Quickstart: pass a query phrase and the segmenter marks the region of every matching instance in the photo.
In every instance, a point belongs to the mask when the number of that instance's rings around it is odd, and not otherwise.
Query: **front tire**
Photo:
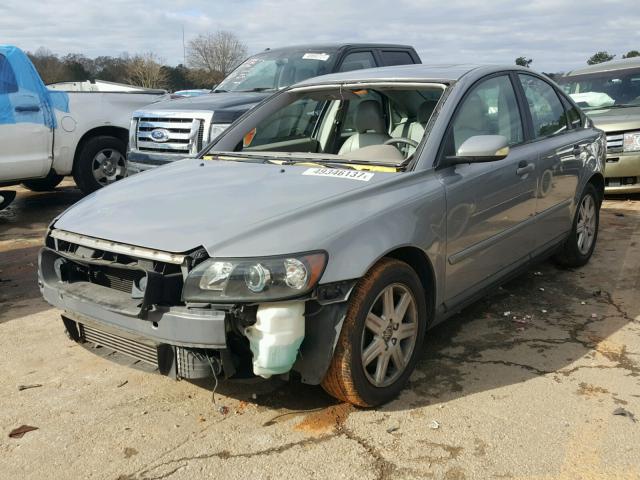
[[[35,192],[45,192],[54,190],[64,178],[64,176],[58,174],[52,169],[47,176],[43,178],[39,179],[33,179],[22,182],[23,186],[28,189]]]
[[[415,271],[407,264],[398,260],[386,258],[376,264],[357,284],[350,298],[347,312],[331,364],[322,382],[323,388],[331,395],[340,400],[364,407],[370,407],[385,403],[396,397],[406,384],[416,364],[426,331],[427,317],[426,299],[422,285]]]
[[[88,140],[83,146],[77,159],[73,175],[76,184],[84,194],[88,194],[125,177],[126,173],[126,144],[119,139],[109,136],[98,136]]]
[[[589,183],[586,186],[578,203],[571,231],[568,237],[558,253],[554,257],[555,261],[561,266],[571,268],[583,266],[588,262],[592,255],[596,245],[599,226],[599,213],[601,202],[598,193],[593,185]]]

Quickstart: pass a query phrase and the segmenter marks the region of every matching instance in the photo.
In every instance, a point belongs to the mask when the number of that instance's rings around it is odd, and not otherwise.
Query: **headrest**
[[[358,133],[372,132],[381,133],[386,133],[385,124],[380,105],[376,100],[365,100],[360,102],[357,108],[355,123],[356,129]]]

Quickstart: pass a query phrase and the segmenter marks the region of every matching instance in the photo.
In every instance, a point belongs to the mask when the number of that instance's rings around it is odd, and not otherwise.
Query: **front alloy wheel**
[[[362,334],[361,353],[362,363],[366,377],[373,386],[384,387],[393,383],[404,371],[414,350],[418,332],[418,320],[416,303],[412,293],[407,287],[401,284],[393,284],[384,288],[373,304],[367,316]]]
[[[399,260],[384,258],[377,263],[357,284],[350,298],[347,312],[331,364],[322,383],[323,388],[334,397],[353,404],[366,407],[378,405],[389,401],[398,395],[406,383],[415,366],[426,328],[427,320],[427,309],[424,289],[415,271],[407,264]]]

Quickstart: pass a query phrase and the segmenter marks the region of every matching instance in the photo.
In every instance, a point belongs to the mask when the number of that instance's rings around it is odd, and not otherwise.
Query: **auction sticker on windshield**
[[[372,172],[358,171],[330,168],[309,168],[303,172],[303,175],[319,176],[328,177],[340,178],[363,181],[368,181],[375,175]]]
[[[325,53],[305,53],[302,58],[305,59],[313,60],[326,61],[330,58],[330,55]]]

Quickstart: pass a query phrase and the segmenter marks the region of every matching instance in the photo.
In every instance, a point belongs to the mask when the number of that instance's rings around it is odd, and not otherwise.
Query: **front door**
[[[442,179],[446,190],[447,212],[446,284],[445,289],[446,303],[451,306],[488,283],[500,273],[526,260],[533,246],[533,217],[535,212],[536,164],[536,151],[532,145],[524,143],[525,138],[522,117],[512,82],[508,74],[489,77],[475,85],[464,98],[447,133],[443,155],[453,155],[464,141],[475,135],[504,135],[512,149],[505,159],[492,162],[456,165],[442,170]]]
[[[52,132],[45,124],[40,100],[37,93],[20,87],[10,63],[4,55],[0,54],[0,182],[18,180],[33,177],[41,177],[47,175],[50,163],[49,158],[51,150]]]

